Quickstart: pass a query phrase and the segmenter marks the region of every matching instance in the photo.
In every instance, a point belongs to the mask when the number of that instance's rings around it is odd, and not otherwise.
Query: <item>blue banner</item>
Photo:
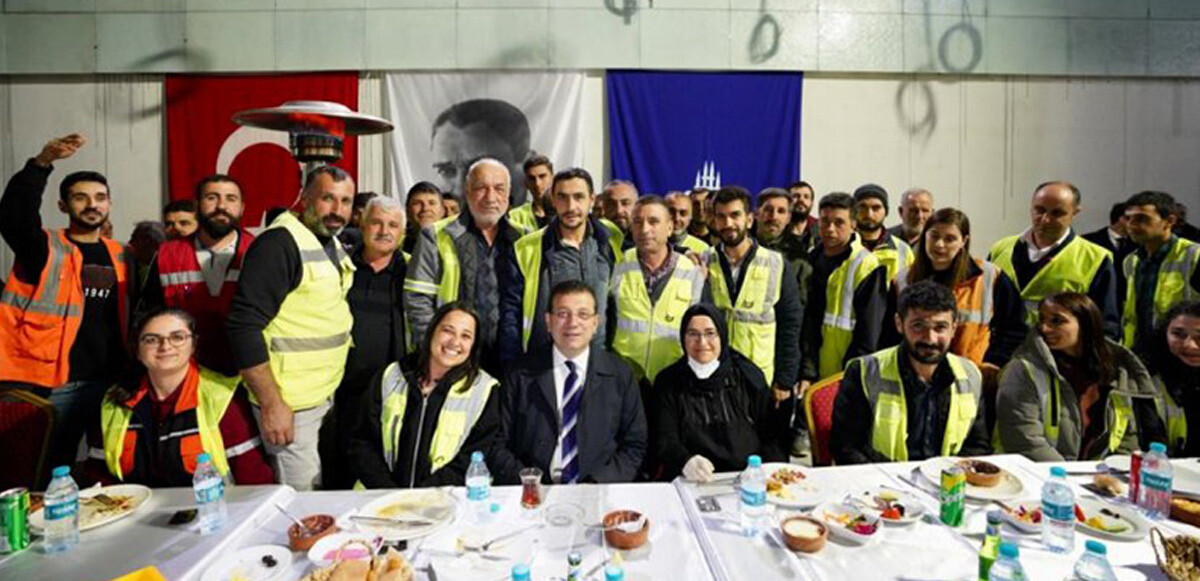
[[[767,186],[785,187],[799,178],[802,73],[761,73],[755,72],[715,73],[636,71],[608,71],[607,82],[611,164],[614,178],[632,181],[642,193],[663,194],[671,190],[687,190],[695,186],[740,185],[755,193]]]

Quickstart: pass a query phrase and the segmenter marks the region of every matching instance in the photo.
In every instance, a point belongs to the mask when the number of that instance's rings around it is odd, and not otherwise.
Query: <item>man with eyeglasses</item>
[[[559,484],[633,482],[646,452],[648,435],[645,413],[632,370],[619,357],[591,346],[598,322],[596,294],[581,281],[564,281],[550,290],[549,311],[543,316],[552,338],[552,348],[519,359],[505,376],[500,388],[501,422],[500,433],[488,459],[497,483],[516,484],[522,467],[538,467],[543,473],[543,482]]]
[[[550,289],[560,282],[577,279],[588,285],[601,296],[606,296],[614,266],[621,256],[620,243],[590,212],[594,204],[594,187],[591,175],[581,168],[568,168],[555,175],[550,186],[550,200],[553,205],[553,215],[546,227],[526,235],[517,241],[505,258],[498,274],[501,296],[498,346],[501,362],[506,364],[521,354],[543,351],[551,342],[544,316],[548,309]],[[606,332],[606,302],[599,305],[599,320],[592,347],[603,348]]]

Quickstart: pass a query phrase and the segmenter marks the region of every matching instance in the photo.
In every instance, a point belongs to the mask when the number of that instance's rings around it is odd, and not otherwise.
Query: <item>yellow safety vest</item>
[[[1186,444],[1188,433],[1188,429],[1185,411],[1173,400],[1160,375],[1154,375],[1153,380],[1159,396],[1155,398],[1157,410],[1160,417],[1166,425],[1169,450],[1173,453],[1182,450]]]
[[[338,243],[334,242],[339,264],[336,268],[314,234],[290,212],[283,212],[267,229],[283,229],[289,233],[297,246],[302,262],[303,272],[300,284],[287,295],[275,316],[262,332],[268,348],[270,367],[285,402],[294,410],[310,408],[320,404],[331,396],[342,380],[347,353],[351,345],[351,331],[353,320],[346,298],[353,281],[354,266],[350,257]],[[251,391],[251,400],[257,403]]]
[[[522,291],[522,350],[527,349],[534,324],[533,319],[536,313],[542,256],[542,246],[547,228],[542,228],[520,238],[514,245],[514,251],[518,266],[524,278],[524,287]],[[608,239],[613,251],[613,255],[617,262],[623,260],[619,239],[612,237],[611,232]]]
[[[1076,235],[1020,290],[1026,309],[1027,325],[1036,326],[1038,322],[1038,305],[1044,297],[1060,292],[1076,292],[1086,294],[1092,282],[1106,258],[1112,258],[1109,251]],[[1013,264],[1012,255],[1020,236],[1011,236],[1002,239],[992,246],[988,260],[1000,267],[1014,283],[1019,283]]]
[[[888,281],[893,281],[907,276],[907,272],[915,260],[911,247],[904,241],[892,235],[890,240],[894,246],[886,247],[882,245],[876,246],[872,252],[878,259],[880,264],[886,267]]]
[[[710,245],[699,238],[685,232],[683,239],[680,242],[680,246],[687,250],[698,254],[702,254],[710,248]]]
[[[508,217],[509,224],[524,233],[532,232],[538,229],[536,217],[533,212],[533,203],[532,199],[521,205],[514,207],[509,210]]]
[[[1200,261],[1200,244],[1181,238],[1177,238],[1160,265],[1153,298],[1153,317],[1152,326],[1157,326],[1170,308],[1182,301],[1189,301],[1198,299],[1196,290],[1191,287],[1191,280]],[[1123,317],[1124,345],[1129,348],[1133,347],[1138,325],[1137,316],[1136,276],[1139,259],[1137,253],[1130,253],[1124,260],[1123,267],[1125,276],[1128,281]]]
[[[599,221],[608,231],[610,240],[619,249],[623,247],[625,235],[615,223],[605,218],[600,218]]]
[[[871,439],[873,449],[894,462],[908,461],[906,400],[899,370],[898,347],[892,347],[860,358],[861,384],[873,411],[873,419]],[[958,455],[976,417],[981,398],[982,380],[979,370],[970,360],[948,353],[947,360],[954,377],[953,388],[950,393],[950,407],[942,443],[941,456]]]
[[[704,284],[703,271],[688,258],[676,253],[676,264],[664,289],[656,302],[651,302],[635,247],[625,251],[622,261],[615,266],[611,290],[616,306],[616,328],[613,338],[612,350],[625,359],[639,376],[652,381],[660,371],[683,356],[680,333],[683,316],[689,307],[700,302]]]
[[[1045,373],[1037,372],[1029,360],[1020,359],[1026,374],[1036,387],[1043,412],[1043,421],[1046,437],[1050,446],[1057,448],[1062,410],[1062,380],[1057,372],[1049,376]],[[1114,389],[1109,392],[1108,405],[1106,413],[1109,430],[1108,452],[1112,453],[1118,450],[1133,418],[1132,397]],[[1003,452],[997,448],[996,453]]]
[[[719,255],[720,248],[712,247],[704,254],[708,269],[708,278],[715,306],[726,314],[730,346],[747,357],[763,371],[767,384],[773,384],[777,328],[775,308],[781,296],[784,262],[783,256],[778,252],[758,245],[752,261],[741,264],[744,271],[742,287],[735,301],[726,282]]]
[[[436,471],[451,461],[458,453],[473,427],[480,417],[493,389],[499,382],[480,369],[471,385],[465,389],[466,378],[461,379],[450,387],[439,414],[429,452],[432,470]],[[396,462],[398,444],[408,401],[407,393],[408,385],[398,363],[393,362],[386,368],[380,383],[381,397],[381,434],[384,459],[390,471]]]
[[[867,277],[875,271],[880,264],[877,256],[863,247],[856,238],[851,244],[851,254],[830,276],[827,282],[825,311],[821,329],[821,344],[819,352],[819,380],[843,371],[845,357],[853,338],[853,332],[857,319],[853,304],[855,291]]]
[[[240,381],[239,376],[229,377],[201,367],[197,394],[197,425],[203,450],[211,455],[213,464],[224,477],[229,471],[226,451],[220,431],[220,422],[233,398]],[[110,473],[121,481],[124,477],[121,461],[125,439],[134,410],[106,396],[101,404],[101,424],[105,461]]]

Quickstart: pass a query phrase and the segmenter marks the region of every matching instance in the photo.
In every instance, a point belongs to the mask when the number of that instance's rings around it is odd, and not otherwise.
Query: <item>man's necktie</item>
[[[561,483],[575,483],[578,477],[577,423],[582,399],[582,390],[574,361],[565,361],[569,372],[564,383],[563,393],[562,430],[562,466]]]

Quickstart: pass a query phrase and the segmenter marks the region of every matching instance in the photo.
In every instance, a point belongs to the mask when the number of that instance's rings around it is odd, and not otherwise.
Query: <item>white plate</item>
[[[333,555],[348,542],[359,540],[365,542],[368,547],[373,547],[374,535],[359,533],[335,533],[319,539],[310,549],[307,553],[308,559],[318,567],[325,567],[333,564]],[[349,551],[364,552],[363,556],[344,555],[337,561],[370,559],[371,554],[368,549],[356,544],[348,548]]]
[[[121,519],[135,512],[152,497],[152,490],[146,486],[135,484],[119,484],[107,486],[82,489],[79,493],[80,503],[80,532],[93,529]],[[104,494],[112,498],[118,499],[125,496],[130,498],[128,508],[105,513],[99,513],[101,506],[97,501],[88,501],[99,494]],[[29,516],[29,526],[40,531],[44,525],[44,516],[43,509],[38,509]]]
[[[1003,521],[1021,533],[1032,534],[1040,533],[1042,529],[1041,523],[1034,523],[1024,522],[1011,515],[1007,510],[1000,509]],[[1040,499],[1029,499],[1023,501],[1006,503],[1014,510],[1019,510],[1023,508],[1027,511],[1031,512],[1041,507]]]
[[[920,520],[925,511],[924,505],[914,496],[906,492],[884,487],[876,487],[859,493],[855,498],[866,504],[859,507],[872,514],[880,515],[882,522],[895,525],[908,525]],[[901,519],[890,519],[881,517],[883,510],[876,507],[875,497],[891,497],[905,508],[904,515]]]
[[[377,498],[360,508],[355,514],[385,518],[407,518],[415,517],[431,520],[434,524],[419,526],[397,526],[356,521],[351,521],[352,526],[342,527],[343,530],[356,528],[365,533],[382,537],[388,541],[406,540],[420,537],[433,533],[452,521],[455,515],[456,504],[454,499],[445,491],[438,489],[412,489],[396,491]]]
[[[966,483],[965,494],[968,499],[989,501],[996,500],[1005,501],[1017,498],[1024,492],[1023,483],[1009,471],[1001,467],[1001,476],[1000,481],[995,487],[981,487]],[[963,458],[951,457],[935,457],[922,462],[919,466],[920,474],[935,486],[940,486],[941,473],[944,468],[955,463]],[[986,457],[979,460],[990,461]]]
[[[830,502],[820,505],[812,511],[812,517],[828,526],[831,535],[853,545],[864,545],[874,539],[883,536],[884,527],[881,522],[877,523],[877,527],[874,533],[867,535],[854,532],[833,518],[827,518],[827,515],[838,514],[848,514],[852,520],[859,515],[865,515],[870,518],[877,518],[877,516],[866,512],[848,504]]]
[[[207,568],[200,581],[273,581],[286,577],[293,561],[293,554],[287,547],[275,545],[260,545],[239,550],[231,554],[223,556]],[[261,560],[266,556],[271,556],[276,562],[274,566],[268,568]]]
[[[488,555],[504,559],[486,559],[475,553],[455,555],[443,550],[451,547],[442,547],[443,543],[432,545],[426,550],[430,564],[438,579],[447,581],[460,580],[466,581],[485,580],[505,581],[510,579],[512,566],[520,562],[527,562],[532,556],[538,529],[527,524],[494,523],[483,527],[474,527],[455,536],[455,544],[477,545],[514,530],[525,530],[520,534],[497,542],[489,548]]]
[[[1120,541],[1137,541],[1143,538],[1148,534],[1149,526],[1145,519],[1138,513],[1124,506],[1112,504],[1094,498],[1076,498],[1076,504],[1083,510],[1085,518],[1100,516],[1108,521],[1119,521],[1129,525],[1129,529],[1122,532],[1111,532],[1092,527],[1084,522],[1077,522],[1077,529],[1090,535]],[[1116,515],[1116,518],[1101,514],[1102,509]]]
[[[807,476],[804,480],[790,485],[777,492],[768,492],[767,499],[770,503],[788,508],[807,508],[815,506],[823,502],[828,495],[813,479],[814,472],[808,467],[784,463],[765,463],[762,467],[768,481],[775,472],[782,469],[796,470]]]

